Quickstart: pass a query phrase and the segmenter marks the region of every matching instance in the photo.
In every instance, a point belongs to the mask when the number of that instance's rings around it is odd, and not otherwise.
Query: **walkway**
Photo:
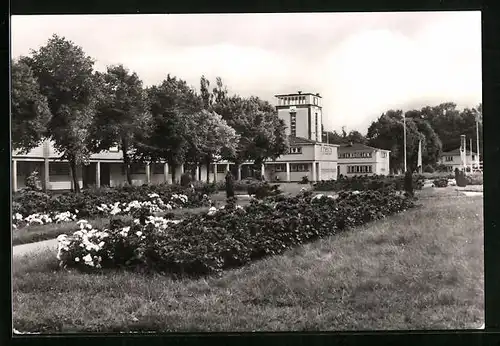
[[[19,257],[27,254],[40,252],[47,249],[53,249],[55,253],[57,250],[57,239],[52,239],[39,242],[19,245],[13,247],[13,257]]]

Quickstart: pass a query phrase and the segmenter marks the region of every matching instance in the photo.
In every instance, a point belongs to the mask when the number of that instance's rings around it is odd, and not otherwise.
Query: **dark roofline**
[[[444,152],[440,155],[445,155],[460,154],[460,148],[458,148],[445,152]],[[466,154],[467,154],[471,153],[477,155],[477,152],[474,152],[470,150],[466,150]]]
[[[321,98],[322,98],[321,96],[313,93],[294,93],[292,94],[280,94],[274,95],[275,97],[290,96],[296,96],[311,95]]]
[[[352,143],[352,145],[350,144],[342,143],[344,144],[340,144],[340,148],[357,148],[364,149],[378,150],[390,152],[392,151],[390,150],[379,148],[372,147],[361,143]]]

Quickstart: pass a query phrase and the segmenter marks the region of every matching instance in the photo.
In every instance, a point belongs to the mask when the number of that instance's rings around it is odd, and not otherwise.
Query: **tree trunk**
[[[206,179],[208,185],[210,182],[210,171],[211,157],[208,155],[207,154],[206,161],[207,173],[207,177]],[[215,166],[214,169],[214,175],[216,174],[215,170]]]
[[[124,140],[122,140],[122,149],[123,159],[125,167],[126,180],[128,184],[128,185],[132,185],[132,182],[130,172],[130,159],[128,155],[128,145],[126,141]]]
[[[171,172],[172,178],[172,184],[176,184],[177,183],[176,180],[176,169],[177,165],[173,162],[169,162],[169,165],[171,169],[172,173]]]
[[[70,168],[72,175],[73,184],[75,193],[80,193],[80,188],[78,180],[77,172],[77,168],[76,163],[74,158],[71,158],[70,161]]]

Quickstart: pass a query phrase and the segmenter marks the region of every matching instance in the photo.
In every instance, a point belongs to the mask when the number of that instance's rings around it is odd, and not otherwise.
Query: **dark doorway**
[[[110,164],[108,163],[100,163],[100,186],[103,187],[109,187],[110,185]]]
[[[84,165],[82,168],[82,172],[83,186],[84,188],[88,188],[96,185],[96,163],[91,163],[88,165]]]

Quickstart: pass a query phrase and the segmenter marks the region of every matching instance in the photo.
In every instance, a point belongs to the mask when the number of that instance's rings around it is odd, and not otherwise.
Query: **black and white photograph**
[[[71,15],[12,15],[11,20],[10,112],[11,134],[12,308],[13,334],[97,333],[304,332],[485,329],[484,273],[483,154],[481,11],[415,12],[382,12]]]

